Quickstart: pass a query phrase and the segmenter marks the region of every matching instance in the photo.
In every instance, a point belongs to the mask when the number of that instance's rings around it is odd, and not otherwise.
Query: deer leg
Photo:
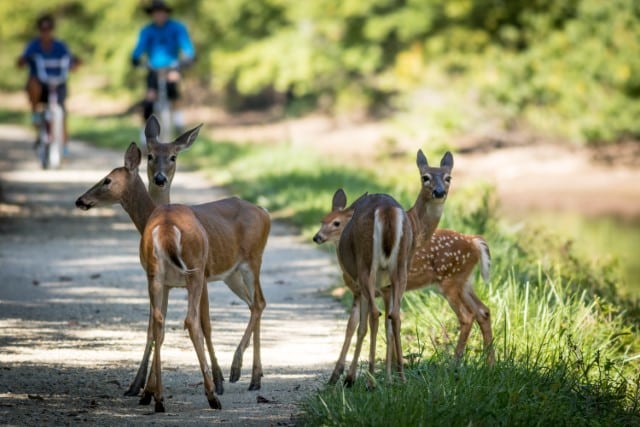
[[[203,377],[205,393],[211,409],[221,409],[221,404],[214,391],[213,377],[209,369],[206,358],[204,348],[204,339],[200,314],[200,308],[202,304],[203,290],[207,285],[203,276],[199,277],[191,277],[187,276],[188,306],[187,315],[184,323],[185,327],[188,331],[196,353]]]
[[[146,348],[145,349],[145,353],[141,362],[138,374],[142,369],[144,372],[143,377],[139,380],[137,375],[133,382],[139,381],[140,388],[144,388],[144,377],[146,376],[149,359],[154,344],[153,327],[153,309],[150,303],[150,314]],[[161,308],[162,318],[166,319],[167,308],[168,304],[168,297],[170,289],[169,287],[162,286],[162,297]],[[143,390],[143,393],[139,401],[139,405],[146,405],[150,404],[152,397],[152,393],[149,393]],[[153,369],[153,363],[152,365],[152,369],[149,375],[149,380],[154,381],[155,375]]]
[[[392,336],[392,340],[387,342],[387,373],[390,378],[392,360],[389,355],[394,353],[398,356],[396,360],[396,369],[401,380],[404,381],[405,379],[403,367],[401,339],[401,325],[400,308],[401,302],[406,285],[406,269],[403,271],[398,271],[392,277],[390,310],[387,314],[386,322],[391,322]],[[391,352],[389,346],[393,349]]]
[[[200,312],[201,326],[210,358],[214,384],[216,394],[221,395],[224,393],[223,383],[224,379],[216,357],[211,338],[211,323],[209,310],[208,290],[206,284],[203,289],[200,306]]]
[[[472,313],[467,307],[464,301],[463,291],[457,283],[451,282],[445,280],[441,288],[446,299],[458,318],[460,330],[459,336],[455,351],[455,357],[459,359],[462,357],[471,328],[473,323],[474,317]]]
[[[234,383],[238,381],[240,377],[243,358],[243,354],[249,344],[251,337],[260,327],[260,321],[261,315],[266,305],[258,279],[259,269],[254,267],[250,270],[245,266],[241,266],[239,270],[232,274],[225,282],[234,293],[247,303],[251,312],[249,321],[242,338],[234,354],[230,375],[230,382]],[[261,386],[261,381],[262,371],[259,344],[258,349],[254,348],[254,359],[252,378],[249,388],[251,390],[258,390]],[[259,333],[257,341],[254,336],[254,344],[260,340]]]
[[[473,301],[476,314],[475,318],[479,325],[483,336],[483,347],[487,358],[487,362],[491,367],[495,362],[495,353],[493,345],[492,329],[491,325],[490,312],[489,308],[481,302],[471,287],[469,295]]]
[[[353,298],[353,302],[346,329],[345,336],[345,340],[342,347],[338,361],[337,361],[331,376],[329,380],[329,384],[335,384],[344,371],[346,356],[350,346],[353,335],[355,331],[358,320],[360,309],[360,298],[359,294],[354,293]]]
[[[155,412],[164,412],[161,376],[161,361],[160,352],[164,337],[164,327],[165,317],[162,313],[163,297],[168,293],[164,291],[162,283],[156,281],[153,277],[149,277],[149,291],[151,311],[152,329],[153,338],[155,345],[151,367],[151,369],[140,403],[145,404],[150,403],[150,399],[152,395],[155,401]]]
[[[241,375],[242,359],[244,351],[248,345],[250,335],[252,331],[252,325],[253,313],[252,313],[242,338],[234,354],[230,375],[230,382],[234,383],[238,381]],[[234,271],[225,281],[230,290],[246,303],[252,312],[253,301],[252,299],[253,293],[249,293],[239,271]]]
[[[369,372],[368,385],[371,389],[375,387],[373,376],[375,372],[375,363],[376,341],[378,329],[380,313],[375,303],[376,273],[374,272],[373,274],[369,274],[368,280],[361,283],[367,283],[366,292],[366,301],[369,307],[370,344],[369,359]]]
[[[259,390],[261,387],[261,379],[263,375],[261,360],[261,316],[266,306],[266,302],[262,291],[259,279],[260,269],[260,263],[253,265],[250,272],[245,273],[243,269],[243,278],[246,284],[252,279],[255,296],[251,314],[255,319],[253,329],[253,356],[252,375],[249,390]]]
[[[144,384],[147,374],[149,360],[153,344],[152,321],[152,310],[150,308],[146,343],[144,353],[137,372],[131,384],[124,394],[126,396],[138,396],[141,390],[144,386]]]
[[[367,333],[368,324],[369,306],[366,301],[363,301],[363,295],[358,295],[357,297],[359,301],[358,305],[360,306],[359,315],[359,321],[356,345],[350,367],[349,371],[343,383],[348,387],[351,387],[355,382],[357,368],[361,350],[364,339]],[[355,294],[353,298],[356,298]]]

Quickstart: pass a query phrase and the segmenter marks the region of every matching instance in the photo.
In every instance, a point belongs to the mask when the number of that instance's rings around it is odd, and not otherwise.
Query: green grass
[[[510,229],[497,219],[492,189],[481,186],[472,188],[455,188],[448,201],[442,225],[462,232],[483,234],[490,244],[493,257],[491,285],[475,284],[478,295],[491,309],[498,363],[492,368],[484,364],[478,328],[473,329],[464,361],[457,366],[451,358],[458,328],[455,317],[442,298],[429,289],[406,294],[403,313],[403,343],[405,355],[417,355],[407,368],[407,384],[389,384],[380,376],[376,390],[366,391],[363,372],[352,389],[328,385],[302,402],[301,425],[433,425],[454,426],[481,425],[631,425],[639,423],[640,395],[638,386],[640,367],[640,340],[637,333],[640,315],[637,303],[618,294],[616,267],[608,262],[592,263],[563,241],[536,230]],[[269,145],[235,144],[202,138],[179,159],[181,167],[198,167],[237,194],[268,208],[274,217],[290,220],[310,235],[329,208],[334,190],[342,186],[351,200],[363,192],[389,192],[407,207],[412,203],[420,185],[412,156],[398,159],[382,159],[373,167],[346,167],[303,147],[281,144]],[[70,132],[100,146],[123,148],[140,132],[131,120],[76,119]],[[427,153],[429,159],[438,158],[441,153]]]

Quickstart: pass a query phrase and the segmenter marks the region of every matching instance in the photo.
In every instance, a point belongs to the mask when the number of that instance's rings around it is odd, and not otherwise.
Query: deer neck
[[[428,241],[437,228],[443,212],[444,204],[442,203],[431,203],[423,198],[422,195],[419,195],[413,207],[408,212],[409,217],[411,220],[414,231],[414,235],[419,236]]]
[[[128,213],[132,221],[140,233],[141,235],[151,214],[156,207],[156,203],[152,199],[145,187],[143,182],[137,173],[132,184],[124,193],[120,202],[125,211]]]
[[[170,204],[170,187],[171,186],[167,185],[163,188],[157,186],[150,183],[148,186],[148,191],[151,198],[157,205],[164,204],[162,205]]]

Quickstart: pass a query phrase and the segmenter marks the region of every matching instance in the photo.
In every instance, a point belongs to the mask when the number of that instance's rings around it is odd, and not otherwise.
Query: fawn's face
[[[451,173],[453,166],[453,157],[450,152],[446,153],[441,160],[440,167],[430,167],[424,154],[419,149],[417,157],[417,165],[420,172],[421,180],[422,184],[421,195],[426,201],[433,203],[444,203],[448,194],[451,178]]]

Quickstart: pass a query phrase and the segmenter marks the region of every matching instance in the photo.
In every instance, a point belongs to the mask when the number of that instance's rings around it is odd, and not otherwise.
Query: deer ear
[[[417,153],[416,162],[417,165],[419,169],[426,167],[428,167],[427,159],[422,150],[420,148]]]
[[[441,167],[446,167],[450,169],[452,169],[454,164],[453,159],[453,155],[448,150],[443,157],[440,164]]]
[[[156,116],[152,114],[148,119],[146,123],[144,131],[147,141],[157,142],[160,134],[161,128],[160,124]]]
[[[126,151],[124,160],[125,160],[124,164],[127,169],[132,172],[137,171],[141,161],[141,152],[136,143],[132,142]]]
[[[202,124],[189,130],[184,133],[177,138],[175,140],[173,144],[178,148],[178,151],[187,150],[195,141],[203,124]]]
[[[346,207],[347,199],[345,192],[341,189],[337,189],[333,197],[332,204],[332,211],[336,211],[344,209]]]

